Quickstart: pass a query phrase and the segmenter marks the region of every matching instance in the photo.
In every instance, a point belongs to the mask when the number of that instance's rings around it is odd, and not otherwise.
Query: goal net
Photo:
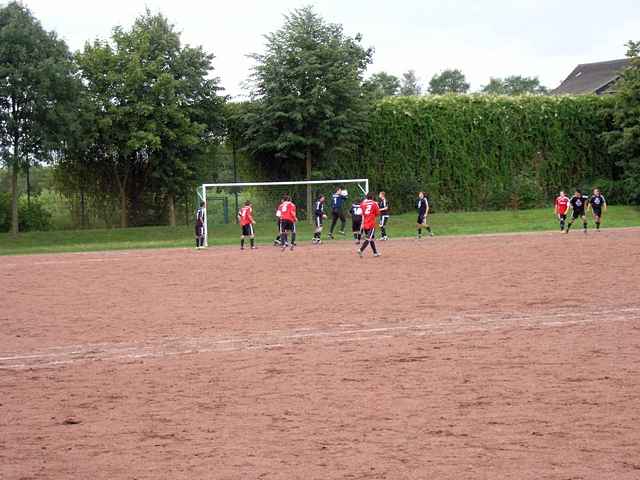
[[[254,218],[262,224],[267,224],[271,220],[275,226],[276,219],[275,212],[283,196],[288,194],[296,205],[299,221],[312,221],[315,200],[321,195],[326,197],[325,211],[330,212],[331,196],[339,187],[348,192],[348,202],[363,198],[369,190],[369,179],[337,179],[329,180],[266,182],[221,183],[211,183],[203,184],[198,190],[199,200],[205,202],[205,245],[209,246],[210,234],[218,229],[224,229],[236,224],[238,211],[248,200],[253,204]],[[308,199],[309,192],[311,196],[311,205]]]

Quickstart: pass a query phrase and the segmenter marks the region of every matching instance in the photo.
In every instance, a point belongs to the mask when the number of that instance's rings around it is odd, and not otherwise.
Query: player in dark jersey
[[[354,240],[356,244],[360,243],[362,236],[362,211],[361,206],[362,200],[355,200],[352,204],[349,212],[351,216],[352,220],[352,231]]]
[[[343,205],[348,197],[347,191],[342,189],[342,187],[338,187],[335,192],[332,196],[331,200],[332,216],[332,222],[328,236],[329,238],[334,239],[333,232],[339,218],[341,222],[340,234],[344,235],[345,233],[346,218],[343,211]]]
[[[417,239],[422,239],[422,228],[425,228],[430,236],[434,236],[431,227],[426,222],[429,211],[429,204],[425,192],[419,192],[416,206],[418,214],[417,219]]]
[[[576,189],[576,190],[573,196],[570,200],[569,204],[572,211],[572,216],[567,224],[565,232],[568,234],[571,227],[573,223],[576,219],[581,218],[583,222],[583,230],[586,235],[587,231],[587,223],[585,211],[586,206],[589,200],[587,196],[584,196],[580,190]]]
[[[591,209],[592,211],[596,227],[596,231],[599,231],[601,223],[603,211],[606,211],[607,207],[606,201],[603,195],[602,196],[600,192],[597,188],[593,190],[593,194],[589,200],[587,210]]]
[[[384,191],[379,192],[379,201],[378,203],[380,211],[380,219],[381,237],[381,241],[385,241],[388,240],[386,229],[387,224],[389,220],[390,214],[389,204]]]
[[[325,199],[324,195],[319,195],[315,203],[314,208],[314,220],[315,230],[313,238],[311,243],[317,244],[321,244],[321,235],[323,227],[323,222],[327,217],[324,211]]]
[[[195,235],[196,249],[200,249],[204,248],[205,235],[204,231],[204,227],[206,219],[205,208],[205,202],[201,202],[199,207],[196,212]]]

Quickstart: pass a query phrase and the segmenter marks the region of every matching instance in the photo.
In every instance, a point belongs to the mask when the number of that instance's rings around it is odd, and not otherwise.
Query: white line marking
[[[235,337],[167,337],[128,343],[111,343],[105,342],[85,345],[61,346],[52,347],[40,352],[4,353],[0,358],[0,369],[14,369],[56,367],[79,362],[102,361],[123,361],[191,354],[203,354],[293,347],[304,344],[333,344],[347,342],[365,342],[401,336],[419,337],[519,329],[535,329],[561,327],[590,324],[640,320],[640,307],[631,306],[623,308],[585,312],[556,311],[537,314],[495,314],[476,312],[451,317],[443,321],[427,323],[422,319],[405,321],[398,325],[367,326],[345,329],[339,326],[321,330],[308,327],[251,334]]]

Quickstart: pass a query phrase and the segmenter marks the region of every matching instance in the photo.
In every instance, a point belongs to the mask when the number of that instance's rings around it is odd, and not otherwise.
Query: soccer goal
[[[369,193],[369,179],[337,179],[330,180],[254,182],[205,183],[198,190],[198,198],[205,203],[205,221],[204,225],[205,245],[209,246],[209,225],[222,224],[225,214],[221,207],[224,203],[210,201],[214,199],[227,198],[232,215],[227,216],[235,218],[239,209],[247,200],[251,201],[254,207],[254,216],[262,220],[272,218],[275,222],[275,211],[283,195],[289,195],[298,207],[298,218],[303,219],[310,219],[313,211],[313,203],[319,195],[324,195],[326,199],[326,210],[330,213],[331,195],[340,187],[346,190],[350,201],[354,201]]]

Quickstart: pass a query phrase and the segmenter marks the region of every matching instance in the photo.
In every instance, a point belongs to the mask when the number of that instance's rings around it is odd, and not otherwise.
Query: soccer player
[[[365,200],[361,204],[360,206],[362,210],[363,220],[364,241],[358,251],[358,255],[362,258],[365,250],[368,245],[371,245],[375,257],[379,257],[380,255],[376,248],[375,241],[375,231],[376,221],[380,211],[378,203],[373,200],[373,194],[368,193]]]
[[[565,229],[565,225],[569,208],[570,199],[566,195],[564,191],[560,191],[559,195],[555,201],[555,213],[559,220],[560,224],[560,229],[562,233]]]
[[[587,210],[591,209],[592,211],[596,227],[596,231],[600,230],[601,221],[602,217],[602,212],[607,210],[607,204],[605,199],[603,195],[602,196],[600,192],[597,188],[593,190],[593,194],[589,200]]]
[[[323,227],[323,222],[327,217],[324,211],[325,199],[324,195],[319,195],[315,203],[314,216],[315,231],[313,236],[312,243],[317,244],[321,244],[321,235]]]
[[[585,207],[588,201],[588,197],[584,196],[580,190],[577,188],[572,198],[570,199],[569,204],[572,211],[572,217],[569,221],[566,228],[565,233],[568,234],[571,227],[573,223],[577,218],[581,218],[583,222],[583,227],[585,235],[587,232],[587,223],[585,211]]]
[[[200,207],[197,209],[196,214],[195,233],[196,249],[204,248],[204,242],[205,238],[204,234],[205,212],[205,203],[204,201],[200,203]]]
[[[244,250],[245,239],[247,236],[250,240],[251,249],[256,249],[255,244],[255,236],[253,226],[255,223],[253,216],[252,206],[251,202],[247,200],[243,206],[238,213],[238,219],[241,226],[241,239],[240,243],[241,247],[241,250]]]
[[[417,239],[422,239],[422,228],[426,228],[429,236],[434,236],[431,227],[426,222],[429,211],[429,206],[427,198],[424,192],[419,192],[417,202],[417,209],[418,213],[417,220]]]
[[[281,238],[282,248],[283,252],[289,245],[288,240],[288,235],[293,233],[295,230],[295,223],[297,222],[296,209],[295,203],[291,202],[290,198],[287,194],[279,207],[281,223]],[[293,250],[295,245],[292,240],[292,243],[289,248]]]
[[[384,191],[379,192],[379,203],[378,203],[380,211],[380,225],[382,237],[381,236],[381,241],[385,241],[389,239],[386,233],[386,226],[388,222],[390,215],[389,205]]]
[[[273,241],[274,246],[281,246],[281,218],[280,205],[282,204],[284,196],[280,199],[280,202],[277,207],[275,212],[277,225],[277,235],[274,240],[274,243]]]
[[[354,240],[356,244],[360,244],[362,236],[362,210],[360,205],[362,201],[360,200],[355,200],[352,204],[349,212],[352,218],[352,231]]]
[[[339,218],[341,222],[341,228],[339,232],[340,234],[344,235],[345,233],[346,218],[343,212],[343,205],[346,200],[348,196],[346,190],[343,190],[342,187],[338,187],[335,192],[332,196],[331,202],[332,214],[332,223],[330,229],[329,238],[334,239],[333,232]]]

